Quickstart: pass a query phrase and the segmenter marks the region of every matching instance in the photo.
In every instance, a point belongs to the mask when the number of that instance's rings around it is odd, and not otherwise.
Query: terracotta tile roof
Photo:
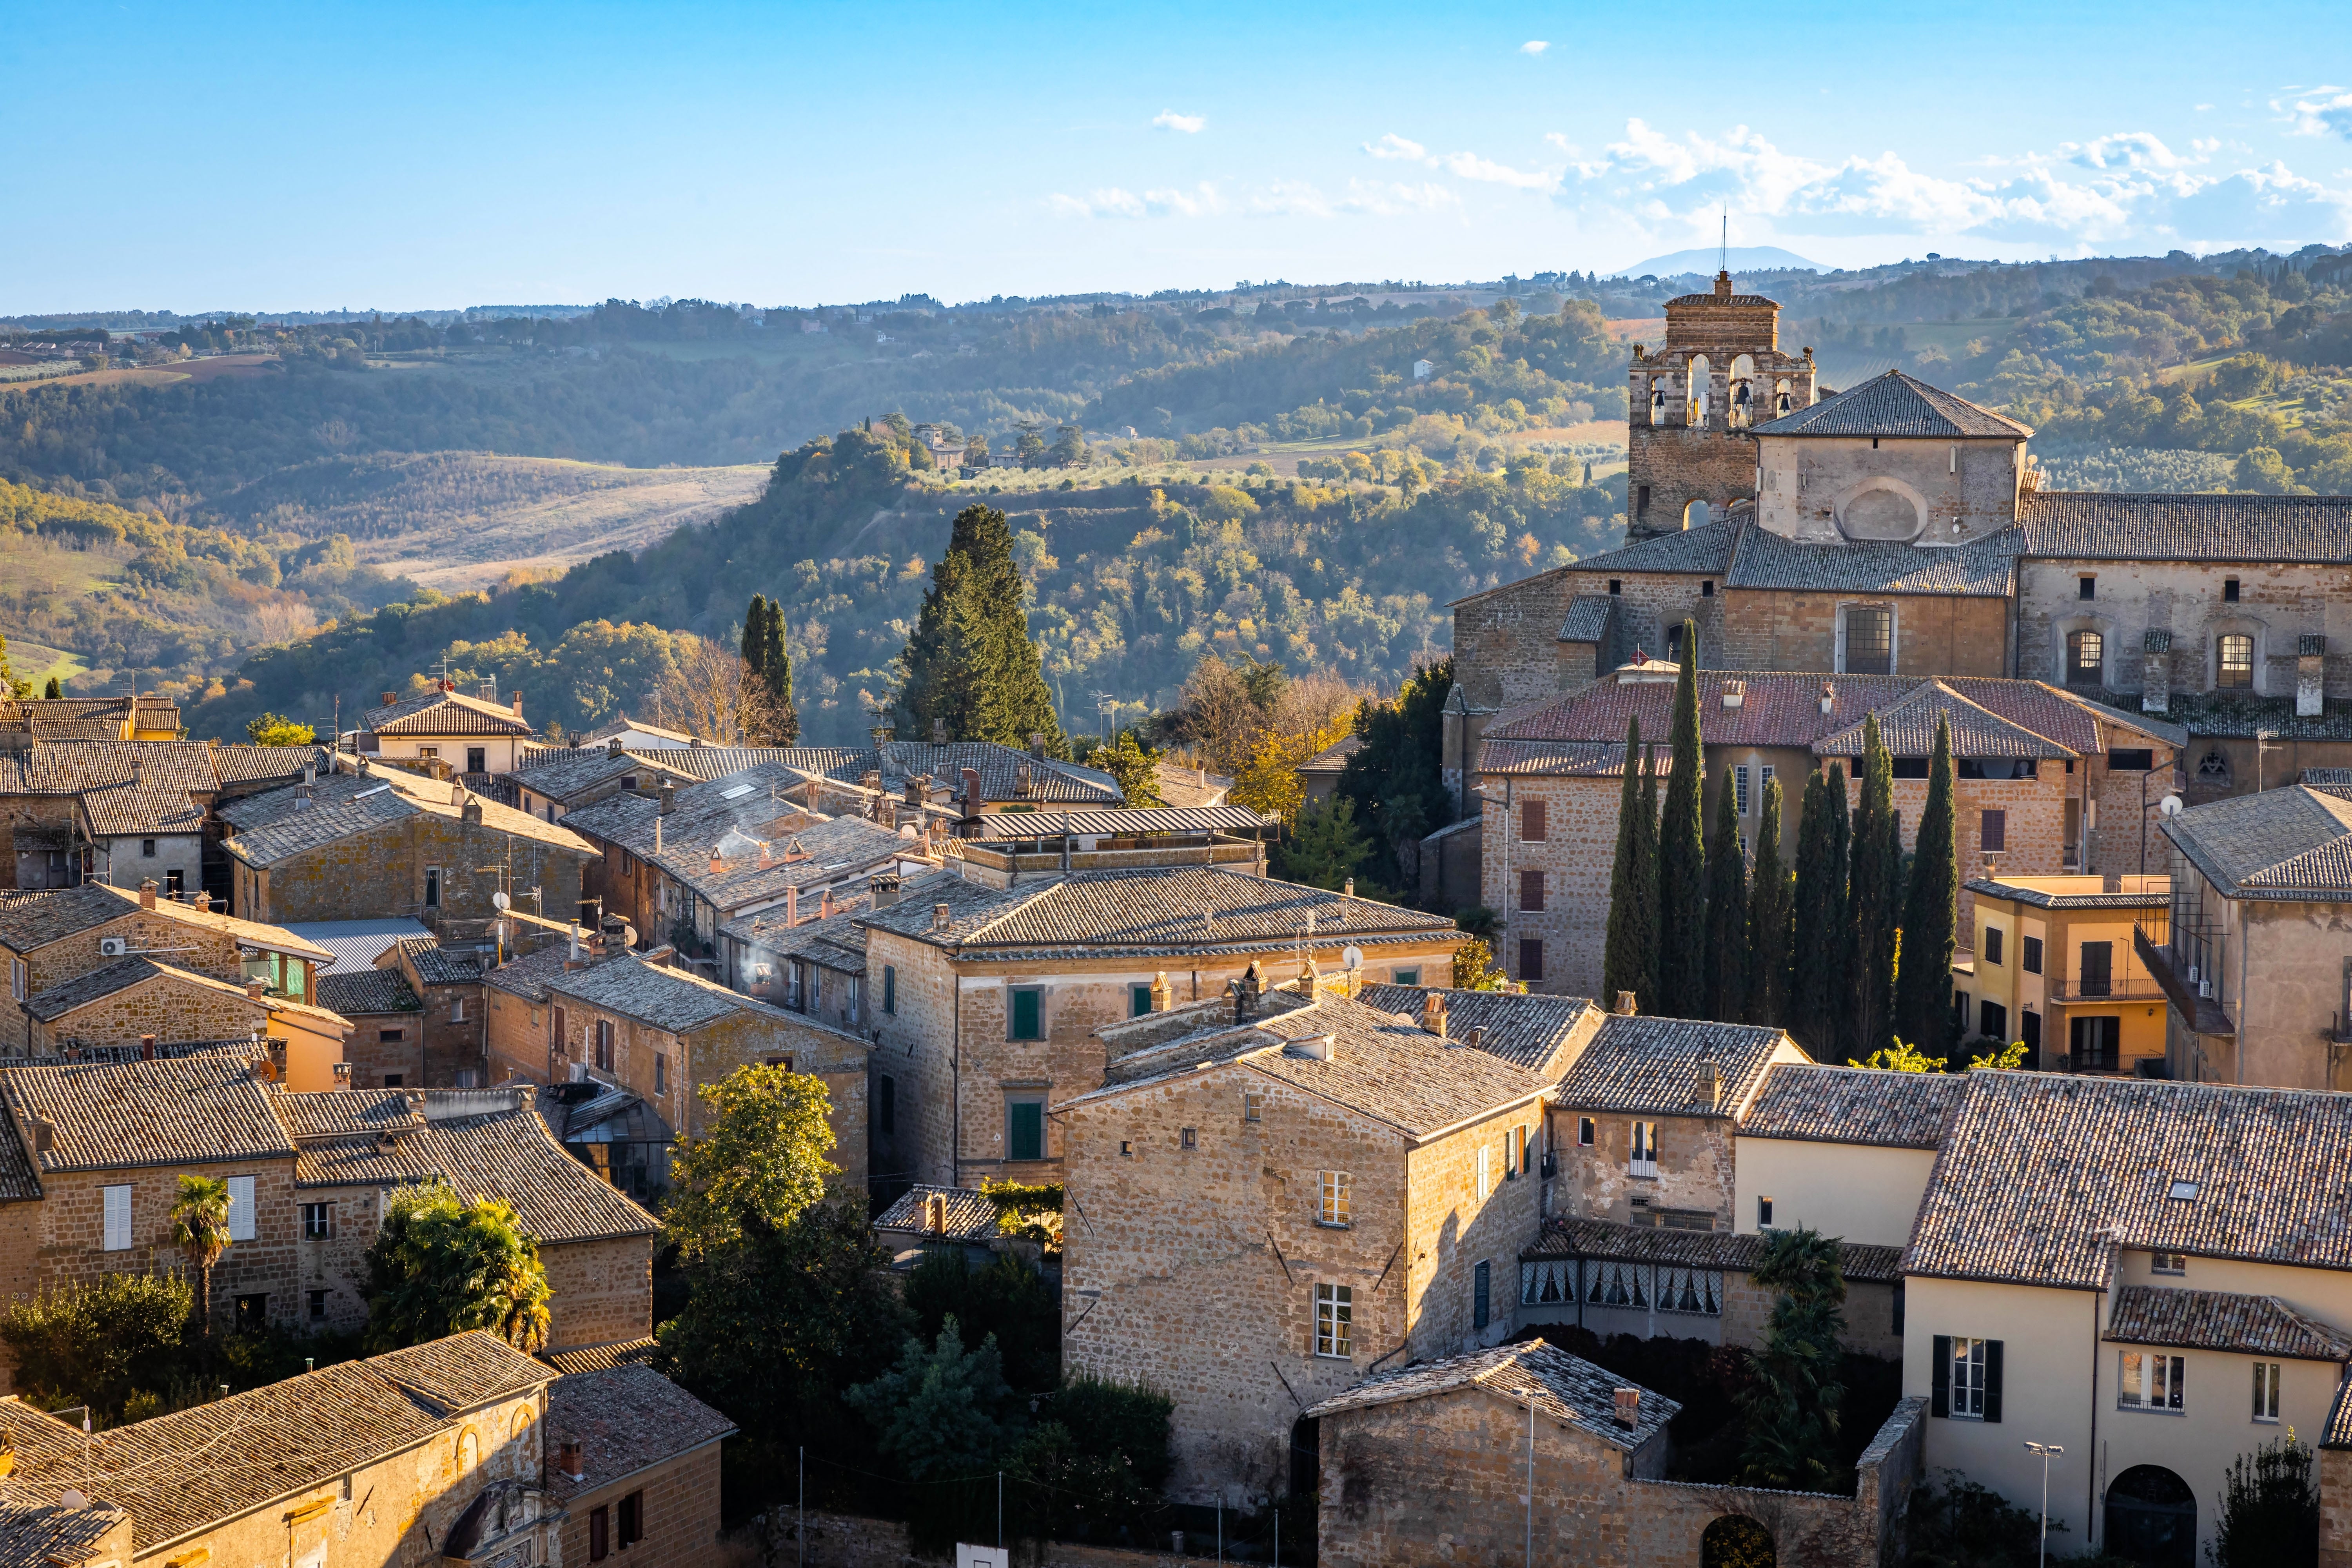
[[[1612,1014],[1603,1017],[1599,1031],[1554,1089],[1554,1103],[1570,1109],[1696,1116],[1735,1117],[1748,1103],[1780,1052],[1801,1053],[1782,1031],[1771,1027]],[[1701,1098],[1702,1068],[1711,1062],[1716,1068],[1721,1093],[1712,1104]]]
[[[1604,638],[1614,606],[1614,600],[1608,595],[1580,594],[1573,598],[1557,636],[1557,640],[1567,642],[1597,642]]]
[[[398,970],[368,968],[323,973],[318,977],[317,994],[320,1004],[347,1017],[397,1013],[422,1012],[422,1004]]]
[[[2122,1247],[2352,1270],[2352,1197],[2339,1180],[2312,1178],[2352,1163],[2352,1095],[1977,1068],[1971,1072],[1926,1194],[1905,1263],[1906,1273],[2076,1289],[2102,1288],[2113,1279],[2108,1232]]]
[[[517,785],[562,803],[593,786],[619,778],[637,777],[637,787],[652,790],[664,779],[691,779],[697,775],[660,768],[659,764],[626,752],[596,747],[573,749],[541,750],[528,754],[522,765],[505,776]]]
[[[212,756],[216,776],[222,784],[278,779],[299,782],[306,765],[315,768],[320,776],[328,776],[331,768],[331,752],[323,746],[268,746],[244,742],[226,742],[214,747]]]
[[[2338,1450],[2352,1448],[2352,1368],[2347,1369],[2335,1396],[2319,1447]]]
[[[2022,439],[2032,435],[2031,428],[1895,369],[1852,388],[1832,394],[1810,406],[1753,427],[1757,437],[1885,437],[1937,438],[2001,437]]]
[[[658,1339],[648,1337],[601,1345],[580,1347],[542,1355],[541,1359],[559,1372],[566,1374],[599,1371],[618,1366],[652,1364],[659,1351]]]
[[[1163,762],[1155,766],[1155,789],[1160,798],[1171,807],[1202,807],[1223,804],[1235,781],[1229,777]]]
[[[1909,1073],[1807,1064],[1779,1064],[1769,1069],[1758,1094],[1738,1121],[1739,1136],[1862,1144],[1932,1151],[1938,1147],[1942,1130],[1966,1083],[1964,1076],[1944,1073]]]
[[[2352,497],[2047,492],[2021,502],[2018,518],[2026,554],[2045,560],[2200,561],[2221,563],[2339,563],[2352,560]]]
[[[1943,680],[1926,682],[1897,701],[1877,711],[1882,741],[1891,753],[1903,756],[1930,756],[1939,719],[1950,726],[1953,754],[1957,757],[2064,759],[2073,757],[2073,752],[1964,698]],[[1815,741],[1815,753],[1826,756],[1860,756],[1864,749],[1864,728],[1859,723]]]
[[[122,901],[100,884],[86,883],[74,888],[31,894],[0,903],[0,944],[22,954],[122,918],[127,912]]]
[[[945,1240],[971,1243],[990,1241],[1001,1234],[997,1206],[978,1190],[916,1184],[873,1222],[875,1230],[937,1236]],[[928,1202],[937,1196],[945,1203],[945,1226],[942,1232],[932,1233],[926,1218]]]
[[[1722,576],[1732,560],[1740,523],[1723,518],[1699,527],[1674,531],[1581,560],[1562,570],[1580,575],[1626,575],[1654,572]]]
[[[1077,948],[1139,957],[1221,951],[1287,952],[1296,946],[1311,913],[1318,944],[1430,942],[1459,935],[1451,919],[1219,868],[1181,867],[1079,873],[996,890],[942,874],[904,883],[900,903],[859,917],[860,924],[956,951],[956,957],[971,960],[1009,960]],[[933,905],[949,906],[949,925],[934,930]]]
[[[2296,1310],[2276,1297],[2144,1286],[2126,1286],[2116,1289],[2105,1338],[2110,1342],[2341,1363],[2352,1357],[2352,1340],[2338,1331]]]
[[[574,998],[675,1034],[701,1027],[740,1012],[778,1022],[823,1026],[680,969],[648,963],[631,953],[599,960],[575,971],[556,970],[542,984],[551,996]]]
[[[2292,695],[2265,697],[2233,691],[2184,692],[2176,690],[2170,697],[2167,717],[2200,739],[2222,738],[2280,740],[2352,740],[2352,700],[2326,698],[2320,713],[2299,714]]]
[[[2231,898],[2299,901],[2352,900],[2352,801],[2305,784],[2206,803],[2160,821],[2160,829],[2218,889]]]
[[[914,848],[913,841],[857,816],[839,816],[809,822],[796,830],[779,824],[811,815],[782,795],[802,782],[802,775],[781,764],[768,763],[678,789],[669,816],[662,816],[658,801],[634,795],[614,795],[564,816],[564,826],[649,862],[728,914],[745,906],[782,900],[788,887],[814,888],[856,876]],[[809,858],[787,863],[781,858],[796,839]],[[767,841],[776,863],[761,869],[757,844]],[[723,850],[719,874],[709,871],[712,847]],[[655,850],[656,822],[659,822],[662,849]]]
[[[0,755],[0,795],[79,796],[94,833],[105,837],[148,833],[195,832],[204,814],[196,797],[209,800],[220,787],[208,743],[194,742],[131,742],[90,740],[38,743],[20,753]]]
[[[198,910],[193,904],[159,897],[152,913],[187,926],[203,929],[233,938],[243,945],[299,956],[320,963],[332,962],[333,952],[285,927],[231,916],[219,907]],[[140,908],[140,892],[100,884],[98,890],[114,900],[119,912],[128,914]]]
[[[529,735],[534,731],[512,706],[452,692],[436,691],[366,710],[362,719],[362,728],[373,734],[425,737],[469,735]]]
[[[131,697],[118,696],[103,698],[18,699],[0,701],[0,727],[26,729],[37,741],[63,740],[119,740],[124,721],[131,717]],[[143,696],[137,698],[137,729],[179,731],[182,727],[178,705],[165,699]]]
[[[1564,1067],[1560,1056],[1599,1022],[1599,1010],[1589,998],[1388,984],[1364,985],[1358,997],[1365,1005],[1402,1016],[1418,1025],[1426,995],[1433,989],[1445,1002],[1449,1038],[1467,1044],[1476,1031],[1477,1048],[1545,1078],[1555,1078]]]
[[[0,1115],[0,1203],[33,1200],[42,1196],[42,1188],[32,1159],[10,1119]]]
[[[251,1072],[252,1051],[229,1050],[134,1064],[16,1068],[0,1074],[0,1091],[23,1117],[47,1121],[53,1130],[49,1147],[32,1153],[34,1164],[43,1173],[288,1158],[293,1154],[293,1142],[273,1114],[268,1094]]]
[[[1743,522],[1734,560],[1726,575],[1727,588],[1973,597],[2011,597],[2015,595],[2018,541],[2012,529],[2004,530],[1951,547],[1882,542],[1849,542],[1829,544],[1797,543],[1757,526]]]
[[[1483,774],[1546,777],[1622,777],[1624,747],[1622,742],[1496,740],[1490,737],[1481,742],[1476,771]],[[1661,745],[1655,754],[1656,773],[1662,777],[1671,774],[1672,753]]]
[[[1622,1450],[1636,1450],[1658,1436],[1682,1407],[1675,1402],[1652,1391],[1642,1390],[1635,1426],[1627,1429],[1615,1421],[1615,1391],[1639,1386],[1537,1338],[1373,1376],[1353,1389],[1316,1405],[1304,1414],[1312,1419],[1477,1387],[1524,1411],[1530,1402],[1546,1418]]]
[[[1365,743],[1361,735],[1349,734],[1296,766],[1295,772],[1335,774],[1344,770],[1349,758],[1360,750]]]
[[[547,1381],[545,1367],[489,1332],[472,1331],[374,1357],[362,1363],[377,1375],[454,1414],[535,1387]]]
[[[33,994],[21,1004],[25,1013],[42,1023],[52,1023],[73,1012],[132,987],[158,978],[203,982],[224,992],[239,992],[239,988],[142,957],[133,956],[112,961]]]
[[[547,1471],[550,1494],[557,1503],[602,1489],[648,1468],[719,1441],[738,1430],[730,1420],[646,1365],[626,1364],[559,1376],[548,1391],[546,1441],[551,1457],[564,1440],[581,1442],[583,1476],[576,1481],[551,1461]]]
[[[1522,1251],[1521,1258],[1585,1258],[1733,1272],[1750,1272],[1761,1259],[1765,1239],[1761,1235],[1634,1226],[1576,1215],[1555,1215],[1545,1219],[1538,1239]],[[1894,1283],[1901,1278],[1902,1247],[1857,1244],[1838,1242],[1842,1268],[1849,1282]]]
[[[127,1514],[101,1503],[73,1510],[52,1505],[26,1505],[0,1503],[0,1568],[62,1568],[97,1556],[107,1535],[128,1520]]]

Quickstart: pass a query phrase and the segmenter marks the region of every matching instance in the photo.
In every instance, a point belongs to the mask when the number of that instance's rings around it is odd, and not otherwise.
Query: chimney
[[[523,695],[519,689],[514,693],[511,700],[511,707],[513,714],[518,718],[521,718],[523,706]]]
[[[566,1439],[559,1444],[557,1453],[557,1468],[560,1473],[575,1482],[584,1479],[584,1464],[583,1445],[578,1439]]]
[[[461,807],[466,804],[467,791],[462,782],[452,780],[449,805]]]
[[[1045,757],[1045,738],[1042,732],[1032,731],[1029,736],[1029,754],[1033,760],[1042,762]]]
[[[665,796],[663,811],[658,811],[654,822],[653,848],[655,856],[659,857],[664,851],[663,816],[666,813],[667,803]]]
[[[658,795],[658,816],[671,815],[675,810],[676,785],[674,781],[665,779],[659,786]]]
[[[920,806],[926,802],[928,777],[924,775],[909,775],[905,782],[905,804],[913,806]]]
[[[1822,685],[1819,705],[1821,714],[1827,715],[1832,712],[1835,696],[1833,683],[1825,682]]]
[[[46,1120],[36,1117],[31,1120],[35,1152],[47,1152],[52,1148],[55,1133],[55,1124]]]
[[[982,800],[981,777],[977,768],[966,767],[961,770],[963,815],[968,817],[977,816],[981,813]]]
[[[947,1202],[943,1194],[931,1194],[925,1196],[923,1227],[926,1233],[936,1236],[945,1236],[947,1225]]]
[[[604,954],[608,957],[616,956],[626,952],[629,945],[630,928],[625,919],[618,914],[607,914],[604,919],[601,930]]]
[[[307,786],[315,784],[317,777],[317,766],[314,763],[305,764],[302,774],[302,784]]]
[[[1637,1387],[1621,1387],[1614,1390],[1614,1419],[1617,1426],[1630,1429],[1638,1426],[1642,1396],[1642,1390]]]
[[[439,691],[445,694],[454,693],[455,688],[454,682],[445,678],[438,680],[436,684]]]
[[[1447,1010],[1443,993],[1435,988],[1424,992],[1422,1018],[1422,1026],[1426,1032],[1442,1039],[1447,1037]]]
[[[248,1072],[251,1081],[265,1084],[276,1081],[278,1075],[277,1068],[270,1056],[264,1054],[256,1057],[249,1062]]]
[[[1637,1013],[1636,995],[1633,991],[1619,991],[1614,1010],[1617,1016],[1633,1016]]]
[[[618,758],[624,754],[624,748],[621,739],[617,734],[608,740],[605,750],[608,758]]]
[[[800,923],[797,910],[798,902],[798,891],[797,885],[787,887],[785,898],[785,923],[788,928]]]
[[[934,903],[932,914],[932,931],[942,931],[949,930],[952,923],[951,905],[945,902]]]
[[[1343,888],[1343,896],[1351,899],[1355,896],[1353,887],[1353,878],[1349,876],[1344,879]]]
[[[268,983],[260,977],[256,977],[245,981],[245,990],[249,999],[257,1002],[263,1000]]]
[[[314,805],[314,789],[307,781],[304,784],[298,786],[293,808],[298,812],[310,810]]]
[[[932,722],[931,744],[943,745],[948,743],[947,723],[943,718],[935,718]]]
[[[1696,1102],[1711,1110],[1720,1110],[1722,1092],[1722,1079],[1718,1064],[1711,1058],[1702,1061],[1697,1069],[1697,1076]]]
[[[1745,682],[1740,680],[1730,680],[1726,682],[1722,689],[1721,701],[1722,707],[1727,710],[1738,710],[1744,706],[1745,693]]]
[[[1167,974],[1164,971],[1156,973],[1150,990],[1150,1012],[1162,1013],[1168,1011],[1172,1004],[1172,990],[1169,984]]]
[[[1475,1026],[1468,1031],[1464,1043],[1469,1049],[1483,1049],[1486,1028],[1482,1026]]]
[[[157,884],[153,879],[147,879],[142,882],[140,889],[140,906],[145,910],[154,910],[157,906]]]
[[[384,690],[380,693],[382,700],[381,705],[386,707],[394,706],[397,700],[395,692],[389,690]]]
[[[822,890],[821,897],[819,920],[830,919],[835,912],[832,895],[832,889],[829,886]]]
[[[725,868],[719,847],[714,844],[710,848],[709,861],[709,874],[714,877],[724,875]]]
[[[479,798],[468,795],[461,804],[461,819],[464,823],[479,825],[483,820],[484,815],[483,805]]]
[[[155,1059],[157,1041],[157,1036],[151,1034],[144,1034],[140,1037],[140,1052],[142,1061],[151,1061]]]

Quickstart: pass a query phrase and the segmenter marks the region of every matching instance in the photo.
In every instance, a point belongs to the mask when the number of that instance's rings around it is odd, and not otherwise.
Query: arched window
[[[1686,504],[1683,525],[1686,529],[1706,527],[1712,520],[1712,509],[1706,500],[1694,500]]]
[[[2251,689],[2253,683],[2253,640],[2250,636],[2231,634],[2218,638],[2216,671],[2216,687],[2224,689]]]
[[[2229,760],[2225,753],[2217,748],[2210,751],[2198,764],[2197,776],[2200,784],[2227,787],[2231,782],[2231,771]]]
[[[1710,361],[1705,354],[1694,355],[1689,363],[1685,415],[1685,423],[1692,427],[1703,427],[1708,421],[1712,368]]]
[[[2071,686],[2098,687],[2104,684],[2104,638],[2098,631],[2080,630],[2067,634],[2066,647],[2065,683]]]
[[[1734,428],[1747,427],[1752,423],[1755,410],[1752,385],[1754,368],[1753,357],[1743,353],[1734,359],[1729,369],[1728,423]]]
[[[1790,383],[1784,377],[1778,382],[1774,396],[1774,416],[1785,416],[1792,411],[1793,405]]]
[[[1653,425],[1664,425],[1666,421],[1666,395],[1663,380],[1655,380],[1651,383],[1650,407],[1650,420]]]

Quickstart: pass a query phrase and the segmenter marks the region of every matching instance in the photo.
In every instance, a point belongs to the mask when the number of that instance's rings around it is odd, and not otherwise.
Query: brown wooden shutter
[[[1528,842],[1541,842],[1547,839],[1547,803],[1540,800],[1530,800],[1522,804],[1522,840]]]

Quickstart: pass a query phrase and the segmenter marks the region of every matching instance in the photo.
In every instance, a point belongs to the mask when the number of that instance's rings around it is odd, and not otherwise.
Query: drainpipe
[[[962,1043],[961,1023],[962,988],[961,973],[950,964],[950,975],[955,987],[955,1001],[953,1010],[953,1036],[951,1050],[951,1141],[950,1186],[961,1186],[961,1062]]]

